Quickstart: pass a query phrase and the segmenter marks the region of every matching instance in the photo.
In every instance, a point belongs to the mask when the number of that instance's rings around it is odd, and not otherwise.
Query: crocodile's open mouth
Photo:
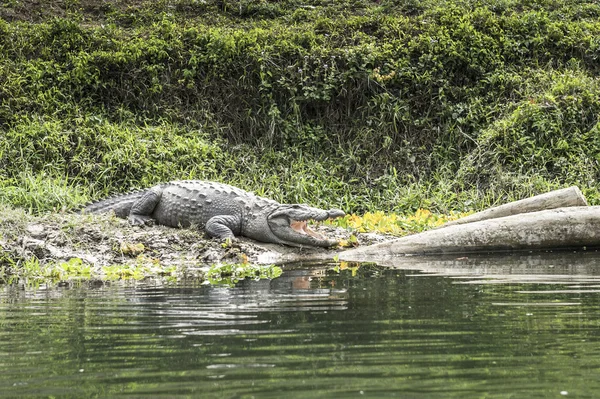
[[[326,236],[314,230],[307,225],[311,221],[320,222],[329,219],[334,219],[346,215],[343,211],[337,209],[325,210],[314,208],[300,204],[294,204],[290,205],[281,205],[267,217],[268,227],[273,237],[274,242],[298,247],[311,246],[329,247],[335,245],[338,241],[328,239]]]
[[[307,221],[303,221],[291,220],[290,227],[296,232],[305,235],[311,236],[318,239],[323,240],[327,240],[326,236],[313,230],[308,226]]]

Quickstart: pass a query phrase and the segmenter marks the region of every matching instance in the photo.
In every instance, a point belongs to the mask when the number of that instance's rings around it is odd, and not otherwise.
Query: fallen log
[[[600,206],[583,206],[581,207],[568,207],[514,215],[464,224],[459,224],[400,238],[392,241],[359,248],[340,253],[338,259],[349,261],[372,261],[392,256],[483,253],[528,250],[542,250],[591,247],[600,247]]]
[[[541,211],[541,210],[580,206],[587,206],[587,202],[585,198],[578,187],[574,186],[567,188],[553,191],[510,203],[490,208],[454,221],[451,221],[439,227],[442,228],[458,224],[462,224],[519,214]]]

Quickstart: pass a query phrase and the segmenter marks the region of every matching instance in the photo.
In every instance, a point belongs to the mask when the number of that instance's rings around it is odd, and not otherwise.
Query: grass
[[[89,200],[89,195],[86,191],[85,187],[75,185],[65,177],[52,177],[43,172],[37,174],[22,172],[16,178],[7,180],[0,182],[0,203],[7,204],[26,209],[32,213],[37,213],[45,211],[51,211],[55,212],[70,209]]]

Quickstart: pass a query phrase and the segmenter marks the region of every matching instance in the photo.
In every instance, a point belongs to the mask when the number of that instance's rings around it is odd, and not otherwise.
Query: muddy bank
[[[89,267],[91,278],[104,279],[108,270],[119,266],[126,270],[143,267],[146,274],[158,276],[168,274],[177,278],[199,278],[211,265],[228,263],[269,264],[282,264],[310,259],[332,260],[339,249],[308,248],[299,249],[272,244],[263,244],[242,237],[229,245],[217,240],[211,239],[195,229],[178,229],[161,226],[130,226],[126,220],[107,215],[84,215],[65,213],[54,213],[37,216],[32,215],[21,209],[14,209],[0,206],[0,270],[4,275],[15,274],[29,262],[35,261],[41,267],[76,261]],[[352,234],[356,235],[359,245],[367,245],[388,240],[387,236],[369,233],[362,234],[343,229],[320,225],[315,228],[330,237],[347,241]]]

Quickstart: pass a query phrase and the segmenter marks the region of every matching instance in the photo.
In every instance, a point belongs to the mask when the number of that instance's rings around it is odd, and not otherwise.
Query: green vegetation
[[[88,265],[78,258],[72,258],[67,262],[53,263],[42,265],[37,257],[32,257],[21,262],[10,257],[6,254],[2,254],[2,258],[0,258],[0,283],[5,283],[12,284],[20,281],[29,286],[36,286],[48,282],[54,282],[83,279],[88,280],[92,277],[92,268]]]
[[[196,281],[207,284],[232,286],[245,278],[257,280],[278,278],[282,273],[282,269],[274,265],[235,264],[231,263],[212,265],[208,271],[192,278],[186,278],[175,265],[163,266],[156,260],[141,258],[134,264],[118,264],[94,268],[79,258],[72,258],[66,262],[53,262],[42,264],[35,256],[20,263],[4,254],[0,261],[0,283],[7,284],[21,283],[29,287],[37,287],[43,284],[54,284],[67,281],[71,282],[97,280],[107,281],[124,280],[133,280],[138,281],[150,279],[158,279],[165,282],[176,282],[180,279],[185,279],[186,283]]]
[[[176,266],[172,265],[165,266],[161,265],[159,261],[155,259],[148,258],[144,256],[138,256],[134,264],[119,264],[102,267],[101,274],[95,277],[105,280],[142,280],[150,278],[162,278],[166,281],[171,282],[176,282],[178,277],[179,272]]]
[[[207,280],[210,284],[217,285],[228,285],[232,286],[246,278],[258,280],[263,279],[273,279],[278,277],[282,274],[282,270],[280,267],[273,265],[268,265],[264,266],[260,265],[244,264],[223,264],[213,265],[208,271],[206,275]]]
[[[374,213],[368,212],[361,216],[353,214],[338,219],[327,221],[326,224],[349,229],[360,232],[376,232],[400,236],[410,234],[418,233],[431,228],[438,227],[449,221],[455,220],[468,215],[468,213],[454,213],[447,215],[434,214],[427,210],[419,209],[413,214],[405,216],[394,214],[385,214],[379,211]],[[346,246],[344,242],[341,246]],[[352,242],[347,243],[352,245]]]
[[[36,212],[73,207],[89,199],[166,180],[188,178],[211,179],[230,183],[282,201],[339,207],[349,212],[377,211],[410,213],[422,208],[441,213],[462,212],[572,184],[579,184],[592,204],[599,202],[600,115],[600,3],[580,0],[445,0],[406,1],[238,0],[182,0],[102,2],[97,0],[52,1],[0,1],[0,202],[26,208]]]

